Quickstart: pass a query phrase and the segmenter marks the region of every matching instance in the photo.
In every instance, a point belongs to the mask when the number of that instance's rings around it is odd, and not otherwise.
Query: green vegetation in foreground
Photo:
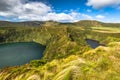
[[[90,50],[86,52],[81,55],[72,55],[65,58],[59,59],[55,59],[49,62],[47,62],[40,60],[36,61],[35,60],[36,64],[32,64],[35,62],[33,61],[29,64],[17,67],[6,68],[2,70],[1,71],[0,76],[0,80],[36,80],[119,80],[120,78],[120,42],[115,42],[113,43],[109,43],[107,47],[103,47],[101,46],[97,48],[94,50]]]
[[[34,22],[30,24],[29,22],[25,23],[17,23],[17,27],[16,24],[9,23],[9,25],[1,23],[3,24],[2,27],[0,22],[0,41],[1,43],[24,42],[29,42],[33,41],[42,44],[46,46],[46,50],[44,52],[44,57],[40,60],[34,60],[27,64],[19,66],[13,67],[8,67],[1,69],[0,74],[0,80],[120,80],[120,36],[120,32],[114,33],[113,32],[115,28],[120,28],[120,24],[104,23],[99,22],[95,21],[82,21],[75,23],[59,23],[53,22],[49,21],[51,22],[42,23],[38,24],[39,22]],[[108,46],[104,47],[101,46],[95,49],[91,49],[89,45],[87,44],[85,40],[87,38],[92,39],[100,41],[101,44],[105,44]],[[110,32],[100,32],[106,29]],[[100,27],[99,31],[93,31],[98,28],[96,27]],[[34,26],[35,25],[36,27],[31,27],[32,25]],[[27,25],[25,26],[22,25]]]

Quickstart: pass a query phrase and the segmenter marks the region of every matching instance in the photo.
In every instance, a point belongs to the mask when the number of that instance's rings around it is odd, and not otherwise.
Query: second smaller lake
[[[91,47],[95,49],[97,47],[102,45],[98,42],[98,41],[90,39],[86,39],[86,41]]]

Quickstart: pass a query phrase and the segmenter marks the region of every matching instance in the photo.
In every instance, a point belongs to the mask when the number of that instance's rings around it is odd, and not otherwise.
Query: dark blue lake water
[[[93,48],[95,48],[101,45],[98,41],[93,40],[89,39],[86,39],[87,43]]]
[[[18,43],[12,43],[4,44],[0,44],[0,68],[6,67],[8,66],[12,66],[21,65],[27,63],[28,63],[32,60],[39,59],[43,57],[43,53],[45,49],[45,46],[43,46],[37,43],[31,42],[22,42]]]

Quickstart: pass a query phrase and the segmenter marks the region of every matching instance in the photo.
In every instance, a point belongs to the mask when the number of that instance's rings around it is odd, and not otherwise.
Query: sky
[[[80,20],[96,20],[104,22],[120,23],[120,0],[0,0],[0,20],[16,22],[25,21],[47,21],[51,20],[61,22],[76,22]]]

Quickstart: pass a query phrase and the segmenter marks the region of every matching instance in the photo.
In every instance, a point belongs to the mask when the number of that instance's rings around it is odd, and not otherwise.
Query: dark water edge
[[[99,46],[106,46],[104,44],[100,44],[99,41],[94,40],[90,39],[86,39],[86,41],[90,46],[90,47],[94,49],[98,47]]]
[[[15,43],[10,43],[4,44],[0,44],[0,68],[6,67],[9,66],[17,66],[28,63],[32,60],[39,59],[41,59],[43,57],[43,53],[45,49],[45,46],[42,45],[34,42],[19,42]]]

